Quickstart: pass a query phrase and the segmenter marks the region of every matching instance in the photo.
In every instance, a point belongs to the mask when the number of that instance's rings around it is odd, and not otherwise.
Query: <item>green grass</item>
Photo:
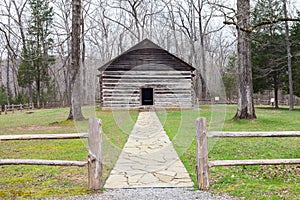
[[[238,120],[236,121],[232,120],[236,110],[236,106],[227,106],[226,118],[225,122],[224,131],[281,131],[300,131],[300,107],[296,107],[296,108],[293,112],[289,112],[287,107],[283,107],[279,109],[274,109],[270,107],[260,106],[256,107],[256,111],[257,119],[252,121],[246,120]]]
[[[39,166],[0,166],[0,199],[8,199],[23,198],[27,199],[57,196],[63,197],[90,193],[87,189],[87,167],[61,167]],[[34,110],[32,114],[26,114],[26,112],[19,112],[4,114],[0,115],[0,134],[25,134],[48,133],[66,133],[87,132],[88,128],[88,120],[80,122],[65,121],[68,115],[68,108],[61,109],[54,109]],[[0,154],[2,159],[14,158],[33,159],[78,160],[86,160],[87,154],[87,139],[75,139],[71,140],[45,140],[23,141],[9,141],[1,142],[0,149]],[[138,116],[138,112],[105,112],[98,109],[96,111],[90,107],[85,107],[83,110],[85,116],[90,117],[97,116],[102,120],[103,128],[103,148],[104,170],[103,175],[104,181],[107,177],[129,135],[128,133],[132,128]]]
[[[163,124],[166,131],[173,143],[175,148],[193,180],[196,184],[196,176],[195,172],[196,160],[195,155],[196,149],[195,140],[195,120],[198,116],[207,117],[208,130],[221,130],[221,126],[226,131],[300,131],[300,112],[299,107],[293,112],[289,112],[287,108],[276,110],[265,107],[256,107],[256,111],[258,119],[250,121],[246,120],[233,121],[232,119],[236,110],[236,106],[226,106],[226,112],[224,106],[201,106],[200,112],[196,111],[170,111],[166,113],[158,113],[159,118]],[[224,193],[241,198],[252,199],[300,199],[300,167],[293,165],[279,165],[275,166],[257,166],[223,167],[215,167],[210,169],[210,177],[211,191],[215,193]],[[300,158],[300,138],[209,138],[209,160],[264,159],[295,158]],[[180,139],[185,141],[178,142],[176,138],[181,135]]]
[[[300,130],[300,110],[298,106],[294,112],[289,112],[287,108],[276,110],[265,107],[255,107],[258,119],[250,121],[239,120],[235,121],[231,120],[236,110],[236,106],[201,106],[201,110],[192,110],[158,112],[158,116],[192,178],[195,182],[195,120],[199,115],[207,118],[209,130],[242,131],[295,131]],[[211,177],[211,190],[215,193],[226,193],[230,195],[248,199],[300,199],[299,193],[300,189],[300,166],[280,166],[218,167],[210,169]],[[64,197],[89,193],[87,189],[87,168],[71,167],[25,166],[0,166],[0,199],[29,198],[27,199],[57,196]],[[225,139],[209,139],[209,160],[236,159],[290,158],[300,158],[300,138],[229,138]],[[0,115],[0,134],[22,134],[86,132],[88,128],[87,120],[80,122],[65,121],[70,111],[67,108],[36,110],[31,114],[24,112],[18,112]],[[0,149],[1,158],[61,159],[66,160],[85,160],[87,155],[87,139],[77,140],[57,140],[11,141],[1,142]],[[104,135],[103,137],[104,179],[106,179],[127,139],[138,116],[138,112],[115,112],[95,110],[91,107],[84,107],[83,112],[86,117],[96,116],[102,119]]]

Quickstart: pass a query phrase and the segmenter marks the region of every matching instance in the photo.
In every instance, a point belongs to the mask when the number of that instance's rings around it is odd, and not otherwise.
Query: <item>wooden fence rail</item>
[[[37,134],[19,135],[0,135],[0,141],[18,140],[40,140],[57,139],[73,139],[88,138],[88,134],[84,133],[74,134],[76,133],[72,133],[68,134]]]
[[[299,137],[300,135],[300,131],[286,131],[282,132],[209,132],[208,137]]]
[[[208,162],[209,167],[220,166],[238,166],[255,165],[271,165],[290,164],[300,164],[300,159],[262,159],[260,160],[216,160]]]
[[[75,166],[82,167],[87,165],[89,163],[86,161],[75,161],[57,160],[44,160],[26,159],[0,159],[0,165],[38,165],[57,166]]]
[[[10,105],[3,105],[5,106],[0,105],[0,116],[2,112],[3,111],[6,115],[8,111],[12,111],[14,114],[14,111],[18,110],[23,111],[25,109],[27,110],[35,108],[33,107],[33,103],[32,105],[30,104],[12,104]]]
[[[198,187],[203,190],[209,190],[209,168],[217,166],[235,166],[258,165],[265,165],[296,164],[300,164],[300,159],[272,159],[250,160],[220,160],[208,161],[208,137],[235,137],[233,138],[240,137],[300,137],[300,132],[291,131],[285,132],[247,132],[243,133],[239,132],[211,132],[208,134],[206,130],[206,118],[197,118],[196,123],[196,158],[197,164],[196,168],[197,170],[197,174]]]
[[[103,187],[102,174],[103,167],[102,162],[102,124],[100,119],[94,118],[89,120],[89,129],[88,134],[84,133],[78,134],[47,134],[25,135],[4,135],[0,136],[0,141],[21,140],[31,140],[38,139],[36,140],[53,139],[71,139],[88,138],[88,152],[87,161],[81,161],[59,160],[46,160],[24,159],[0,159],[0,165],[36,165],[59,166],[76,166],[81,167],[88,166],[88,189],[93,190],[98,190]]]

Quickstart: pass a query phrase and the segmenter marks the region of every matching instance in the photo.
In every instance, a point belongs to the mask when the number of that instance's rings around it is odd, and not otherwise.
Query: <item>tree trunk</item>
[[[31,83],[28,87],[29,97],[29,107],[31,105],[32,107],[33,103],[33,95],[32,91],[32,87]]]
[[[200,29],[200,39],[201,39],[200,43],[201,49],[200,47],[201,57],[201,65],[202,69],[201,82],[201,96],[202,100],[206,100],[207,96],[207,85],[206,66],[205,48],[204,41],[204,34],[201,27]],[[202,23],[200,22],[199,22],[200,24]],[[202,27],[202,25],[200,26]]]
[[[251,60],[250,34],[250,32],[241,30],[241,28],[248,28],[250,19],[250,0],[237,0],[237,20],[238,28],[237,26],[238,36],[238,78],[238,106],[236,116],[235,114],[234,119],[255,119],[256,117],[254,108],[253,97],[252,73]]]
[[[17,77],[17,71],[15,62],[13,64],[13,75],[12,75],[14,90],[14,97],[16,98],[18,95],[18,83],[16,79],[17,79],[16,75]],[[15,58],[13,59],[15,60]]]
[[[289,87],[289,110],[292,111],[294,110],[294,103],[293,86],[292,72],[291,55],[291,51],[289,35],[289,28],[288,21],[285,21],[285,27],[286,45],[287,50],[288,64],[288,69]],[[288,18],[287,14],[286,1],[287,0],[283,0],[284,17],[287,18]]]
[[[84,17],[82,14],[82,24],[81,22],[82,26],[81,31],[82,37],[81,35],[82,48],[81,55],[82,71],[82,85],[83,83],[82,88],[83,92],[82,99],[83,104],[85,105],[89,102],[86,101],[88,100],[87,97],[87,87],[86,74],[85,57],[85,46],[84,33],[85,29],[84,24]]]
[[[71,78],[70,76],[71,96],[71,103],[70,110],[68,118],[70,120],[83,120],[84,118],[81,109],[81,99],[80,94],[81,90],[80,69],[80,37],[81,29],[80,25],[81,21],[81,0],[72,0],[72,35],[71,44],[72,42],[71,51],[71,68],[70,72]]]
[[[37,105],[36,103],[38,109],[40,109],[41,102],[40,99],[41,101],[40,95],[41,91],[40,90],[40,79],[38,78],[36,82],[36,98],[37,102],[36,100]]]
[[[10,91],[10,72],[9,74],[10,68],[10,51],[7,47],[7,53],[8,51],[7,57],[7,61],[6,76],[6,94],[7,100],[7,104],[9,107],[11,102],[10,101],[11,97],[10,99],[11,96]]]
[[[274,74],[274,96],[275,109],[278,109],[279,108],[278,99],[278,87],[279,89],[278,84],[278,77],[279,79],[278,74],[276,71]]]

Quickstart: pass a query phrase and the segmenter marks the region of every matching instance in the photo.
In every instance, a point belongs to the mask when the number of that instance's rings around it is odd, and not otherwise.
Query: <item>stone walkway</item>
[[[133,129],[111,173],[104,186],[104,188],[124,188],[157,187],[191,187],[194,185],[189,176],[183,164],[179,158],[171,142],[165,132],[155,112],[141,112]]]

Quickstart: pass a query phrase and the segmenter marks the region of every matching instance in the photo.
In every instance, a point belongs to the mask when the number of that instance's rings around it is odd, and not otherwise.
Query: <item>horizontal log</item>
[[[181,103],[192,102],[192,99],[190,98],[167,98],[169,99],[161,98],[154,98],[154,102],[155,104],[162,103],[173,103],[177,104]],[[107,99],[107,98],[102,100],[104,101],[102,102],[107,103],[116,103],[123,104],[130,103],[134,104],[136,103],[140,103],[140,99],[123,99],[115,98]]]
[[[161,98],[190,98],[192,97],[191,93],[183,92],[159,92],[155,91],[155,96]]]
[[[191,80],[191,76],[189,75],[118,75],[112,76],[114,75],[109,75],[107,76],[102,76],[102,81],[116,81],[120,80],[133,81],[141,81],[158,80],[165,80],[167,79],[172,80],[176,79],[185,80]]]
[[[151,107],[153,106],[144,106],[138,105],[136,106],[104,106],[103,105],[102,110],[138,110]],[[188,110],[189,110],[193,107],[188,105],[178,106],[179,105],[171,106],[158,106],[156,105],[152,107],[156,109],[154,110],[161,110],[159,109],[166,110],[183,110],[181,109]]]
[[[76,161],[58,160],[45,160],[27,159],[0,159],[0,165],[38,165],[57,166],[75,166],[82,167],[87,165],[87,161]]]
[[[209,132],[208,137],[299,137],[300,135],[300,131],[284,131],[280,132]]]
[[[187,80],[191,80],[191,76],[189,75],[107,75],[102,77],[101,82],[104,80],[124,80],[122,79],[130,81],[135,80],[137,80],[142,81],[140,80],[146,81],[154,79],[163,80],[167,79],[172,80],[176,79]]]
[[[155,101],[155,105],[188,105],[186,104],[191,105],[192,103],[192,101],[190,100],[188,101]]]
[[[73,133],[75,134],[40,134],[16,135],[0,135],[0,141],[17,140],[37,140],[54,139],[74,139],[87,138],[88,136],[88,134],[87,133],[83,133],[77,134]]]
[[[168,78],[164,77],[161,77],[161,79],[157,78],[148,77],[150,78],[148,79],[143,79],[139,77],[133,78],[134,79],[123,78],[123,77],[119,79],[104,79],[100,82],[103,84],[115,84],[124,83],[122,84],[129,83],[145,83],[150,84],[159,82],[162,83],[167,83],[171,82],[176,83],[180,83],[184,84],[187,83],[191,83],[191,79],[187,79],[179,77],[177,77],[173,79]]]
[[[115,88],[103,88],[102,91],[103,94],[126,94],[130,95],[134,93],[140,94],[138,93],[140,93],[140,89],[138,88],[133,88],[127,89],[123,90],[125,89]]]
[[[103,104],[106,105],[118,104],[126,106],[124,105],[132,105],[130,104],[135,105],[140,105],[140,101],[103,101]]]
[[[220,166],[236,166],[253,165],[269,165],[294,164],[300,164],[300,159],[263,159],[261,160],[219,160],[209,161],[209,167]]]
[[[190,75],[191,73],[191,71],[185,71],[187,70],[179,71],[174,70],[168,71],[136,71],[132,70],[128,71],[123,71],[118,70],[114,71],[104,71],[102,74],[102,76],[111,75],[125,75],[123,74],[130,75],[144,75],[149,76],[149,74],[156,75]]]
[[[135,95],[131,94],[103,94],[102,97],[102,99],[112,98],[116,98],[120,99],[122,98],[124,99],[125,97],[125,99],[138,98],[139,100],[140,96],[139,94]]]
[[[132,103],[134,102],[103,102],[103,106],[108,107],[133,107],[140,106],[140,102]]]
[[[174,94],[166,95],[156,95],[155,93],[154,98],[155,100],[160,101],[191,101],[191,96],[189,95],[178,95]],[[140,101],[140,96],[142,95],[127,95],[129,96],[120,95],[116,93],[116,94],[108,96],[104,95],[103,96],[103,100],[106,101]]]
[[[107,67],[106,71],[129,71],[133,69],[133,67],[135,71],[151,71],[151,70],[155,71],[159,71],[164,72],[162,71],[169,72],[171,70],[178,71],[182,70],[181,68],[176,65],[169,65],[169,67],[167,68],[156,68],[149,66],[150,67],[139,68],[135,68],[135,66],[126,65],[126,64],[124,65],[111,65],[108,69]],[[140,65],[138,64],[133,64],[136,65]],[[161,63],[156,63],[159,64]]]
[[[185,89],[184,90],[178,89],[172,89],[174,88],[167,90],[166,90],[162,88],[163,89],[156,89],[155,92],[157,94],[173,94],[175,95],[180,94],[191,95],[191,88]]]
[[[155,95],[154,99],[158,101],[191,101],[191,96],[179,96],[175,95],[169,96],[168,97],[164,96]]]
[[[180,108],[184,108],[189,107],[187,108],[192,108],[192,105],[188,103],[184,104],[158,104],[154,105],[155,109],[157,106],[157,108],[162,107],[173,107]]]
[[[191,84],[179,85],[181,84],[175,85],[169,84],[141,84],[125,85],[127,84],[121,85],[117,84],[113,85],[109,85],[105,84],[106,85],[102,85],[102,87],[101,87],[103,91],[108,90],[114,91],[118,91],[123,90],[123,91],[127,90],[130,91],[134,90],[138,90],[142,87],[145,86],[154,88],[155,90],[159,88],[162,88],[167,89],[170,91],[172,91],[176,89],[179,90],[192,90],[192,88]]]
[[[139,95],[137,96],[121,96],[123,95],[119,96],[118,94],[116,94],[110,97],[103,96],[103,100],[106,101],[115,101],[113,100],[118,101],[138,101],[140,100],[140,96]]]
[[[141,81],[143,82],[127,81],[129,82],[120,81],[113,83],[102,82],[102,85],[105,86],[111,86],[115,87],[117,85],[119,87],[123,87],[134,86],[134,87],[141,86],[147,85],[145,84],[150,85],[150,84],[154,86],[160,85],[164,86],[165,85],[171,85],[171,89],[174,85],[177,85],[187,87],[191,87],[191,81],[182,81],[184,82],[174,80],[172,81]]]
[[[114,73],[111,73],[111,71],[107,73],[102,74],[102,77],[120,77],[126,76],[131,77],[138,76],[142,76],[146,78],[152,76],[164,77],[181,76],[191,77],[192,73],[190,72],[183,72],[179,71],[177,72],[171,71],[170,73],[167,71],[150,71],[145,73],[144,71],[131,71],[130,69],[130,71]]]
[[[179,88],[170,88],[164,87],[162,88],[155,88],[155,93],[160,94],[180,94],[178,93],[187,94],[191,94],[191,88],[183,88],[185,89]],[[125,94],[130,94],[128,95],[135,93],[140,93],[140,89],[139,87],[133,88],[125,88],[127,89],[117,87],[115,88],[111,87],[113,88],[103,88],[102,92],[108,94],[120,93]]]

